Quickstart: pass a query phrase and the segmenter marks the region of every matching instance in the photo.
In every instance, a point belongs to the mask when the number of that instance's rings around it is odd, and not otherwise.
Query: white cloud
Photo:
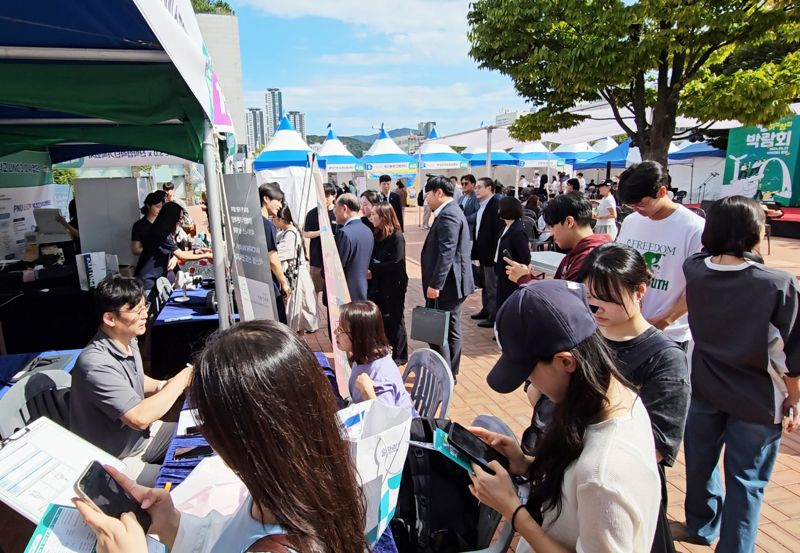
[[[281,0],[241,0],[242,2],[273,16],[290,19],[308,16],[314,16],[335,20],[354,26],[353,33],[357,38],[374,34],[387,36],[382,44],[366,52],[352,52],[337,56],[323,54],[319,59],[324,63],[361,65],[410,64],[421,60],[448,63],[462,63],[467,61],[468,48],[466,16],[469,4],[469,0],[407,0],[400,2],[388,0],[337,0],[299,0],[292,2]]]
[[[410,84],[395,80],[396,76],[384,75],[337,75],[334,79],[318,77],[306,85],[282,88],[285,109],[298,110],[307,113],[307,133],[320,134],[328,122],[332,122],[339,133],[371,134],[370,127],[385,122],[389,128],[411,125],[421,121],[435,120],[443,132],[450,133],[477,127],[481,121],[492,122],[500,107],[521,108],[525,105],[516,94],[511,84],[481,89],[463,82],[457,82],[440,85]],[[263,92],[253,91],[245,94],[247,105],[259,105],[263,103]]]

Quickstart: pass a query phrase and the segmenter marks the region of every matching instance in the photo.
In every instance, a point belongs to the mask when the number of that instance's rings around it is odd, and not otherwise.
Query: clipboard
[[[45,417],[41,417],[0,443],[0,500],[29,520],[38,524],[51,503],[70,506],[74,496],[73,485],[88,464],[95,460],[123,471],[125,467],[123,462],[86,441]]]

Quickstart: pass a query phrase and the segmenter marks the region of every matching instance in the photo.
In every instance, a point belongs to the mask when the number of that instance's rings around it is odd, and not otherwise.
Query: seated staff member
[[[179,227],[184,210],[176,203],[168,202],[162,208],[154,222],[144,243],[143,251],[139,258],[135,270],[135,276],[142,281],[146,294],[154,288],[156,280],[161,277],[167,277],[172,283],[174,279],[174,270],[178,260],[183,261],[190,261],[214,258],[211,250],[203,249],[196,252],[182,250],[178,248],[175,237]]]
[[[116,478],[134,499],[147,509],[153,521],[150,530],[174,553],[241,553],[245,551],[344,553],[362,553],[367,549],[364,537],[365,514],[356,472],[346,443],[342,439],[336,415],[337,407],[328,382],[310,348],[286,326],[275,321],[246,321],[218,334],[200,353],[189,393],[197,406],[204,437],[227,465],[240,477],[250,494],[234,515],[224,516],[214,512],[202,518],[177,511],[167,490],[141,487],[113,471]],[[129,513],[121,521],[98,512],[82,500],[74,500],[82,516],[98,537],[98,553],[147,553],[147,546],[142,528]]]
[[[156,191],[148,194],[144,200],[144,204],[141,210],[143,217],[135,222],[132,227],[131,236],[131,251],[133,255],[138,256],[143,252],[143,245],[153,224],[165,202],[165,195],[164,191]]]
[[[348,387],[354,403],[372,399],[378,399],[387,404],[410,409],[416,415],[412,400],[403,383],[397,366],[392,358],[392,349],[385,336],[382,313],[375,303],[368,301],[355,301],[341,306],[339,325],[335,332],[336,343],[340,350],[348,353],[353,363]]]
[[[501,513],[523,537],[517,552],[619,551],[640,552],[650,551],[659,511],[659,483],[651,425],[644,404],[618,370],[590,311],[583,284],[561,280],[548,280],[516,290],[498,312],[496,330],[502,355],[487,377],[488,385],[500,393],[510,393],[528,381],[557,404],[557,418],[543,437],[535,458],[526,456],[513,438],[475,427],[471,431],[509,458],[511,473],[529,477],[532,492],[526,505],[521,505],[508,473],[496,460],[490,463],[494,476],[473,463],[472,490],[478,500]]]
[[[625,377],[638,387],[641,399],[650,417],[661,481],[661,510],[651,553],[669,553],[675,550],[667,516],[667,493],[665,467],[673,466],[682,440],[691,392],[686,354],[679,345],[650,324],[641,313],[641,302],[651,281],[651,276],[641,255],[634,249],[621,244],[607,243],[593,250],[585,260],[577,278],[586,285],[589,295],[589,302],[601,332],[618,360],[618,366]]]
[[[112,274],[100,283],[94,293],[95,308],[101,320],[97,333],[80,354],[73,370],[70,401],[70,430],[110,454],[124,460],[127,474],[144,484],[153,485],[176,424],[158,422],[182,394],[191,379],[192,369],[189,365],[169,381],[157,381],[145,375],[136,338],[145,333],[149,307],[141,284],[136,279]]]

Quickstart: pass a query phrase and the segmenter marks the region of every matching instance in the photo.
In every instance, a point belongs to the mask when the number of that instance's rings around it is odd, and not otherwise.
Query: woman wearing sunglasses
[[[686,354],[676,343],[650,324],[642,315],[641,302],[652,278],[641,255],[635,249],[616,243],[608,243],[595,248],[586,258],[576,279],[586,285],[589,305],[605,341],[617,357],[619,369],[625,377],[637,387],[642,402],[649,414],[654,438],[661,483],[661,505],[659,521],[651,552],[675,552],[673,541],[666,516],[667,498],[665,468],[674,464],[682,440],[691,392]]]

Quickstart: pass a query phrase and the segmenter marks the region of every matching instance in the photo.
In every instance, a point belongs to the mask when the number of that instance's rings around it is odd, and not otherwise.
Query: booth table
[[[217,313],[206,308],[206,299],[212,289],[201,288],[185,291],[189,300],[182,303],[174,300],[183,296],[183,289],[174,290],[170,298],[156,318],[151,328],[150,344],[151,360],[151,377],[156,378],[168,378],[178,373],[206,343],[208,337],[219,328],[219,317]]]
[[[534,274],[543,273],[549,274],[551,275],[555,273],[559,265],[565,256],[565,254],[553,251],[539,251],[535,252],[531,252],[531,260],[530,265],[533,270]]]
[[[16,373],[22,369],[32,360],[38,357],[42,357],[71,356],[71,358],[63,368],[65,372],[70,373],[76,362],[78,356],[82,350],[78,349],[70,350],[52,350],[40,352],[15,354],[0,356],[0,399],[4,396],[13,385],[10,380]]]

